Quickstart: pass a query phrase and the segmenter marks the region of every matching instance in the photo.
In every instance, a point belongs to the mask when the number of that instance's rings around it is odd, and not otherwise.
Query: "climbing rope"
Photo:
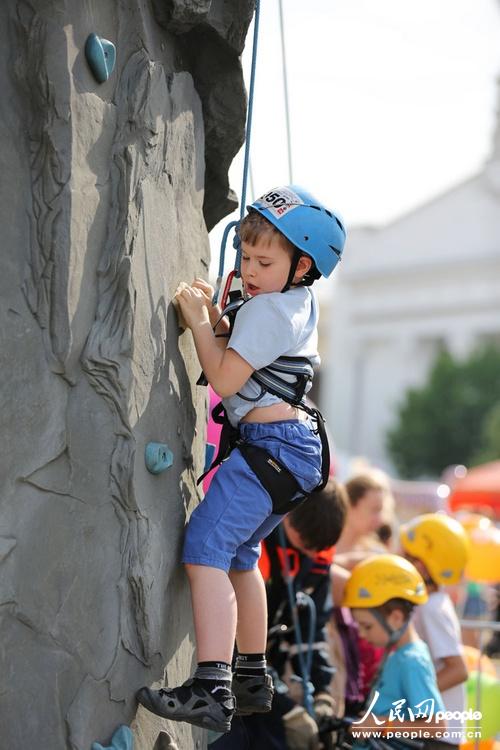
[[[249,168],[250,145],[254,95],[257,56],[260,12],[260,0],[256,0],[255,14],[254,19],[254,32],[252,52],[251,74],[250,79],[249,94],[246,129],[246,138],[243,173],[241,197],[240,210],[240,221],[243,217],[245,212],[246,196]]]
[[[287,589],[289,604],[291,612],[300,671],[300,678],[303,688],[303,703],[307,712],[314,718],[313,698],[314,688],[310,680],[312,661],[314,636],[316,627],[316,606],[311,597],[303,592],[294,592],[293,583],[287,554],[284,554],[284,577]],[[307,606],[309,610],[309,621],[307,651],[307,655],[304,659],[302,634],[298,614],[298,606]],[[279,530],[280,544],[285,551],[287,546],[283,525],[280,523]]]
[[[280,32],[281,41],[282,63],[283,81],[286,123],[287,145],[288,166],[289,184],[293,184],[292,154],[291,143],[291,132],[289,106],[288,89],[288,80],[285,41],[283,11],[282,0],[279,0]]]
[[[251,68],[246,127],[245,146],[239,221],[232,221],[225,227],[221,243],[218,273],[212,303],[217,304],[224,274],[225,254],[229,234],[239,223],[245,214],[247,186],[249,171],[249,161],[255,82],[259,30],[260,10],[260,0],[256,0],[254,20],[254,27]],[[234,234],[233,245],[236,251],[236,256],[234,268],[229,277],[224,293],[228,292],[232,281],[234,277],[238,278],[240,274],[241,256],[241,249],[238,236]],[[223,307],[226,300],[222,299],[221,303]]]

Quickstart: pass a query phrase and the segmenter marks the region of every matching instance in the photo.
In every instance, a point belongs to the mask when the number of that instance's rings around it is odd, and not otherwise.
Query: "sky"
[[[292,155],[293,182],[304,185],[343,217],[348,227],[360,225],[382,226],[478,172],[489,153],[500,96],[495,82],[500,75],[500,0],[283,0]],[[261,0],[260,32],[251,141],[251,170],[255,197],[280,184],[289,183],[278,0]],[[221,221],[211,232],[212,268],[216,267],[223,227],[238,213]],[[241,151],[230,169],[230,186],[241,196],[243,160]],[[244,76],[249,80],[253,23],[243,56]],[[249,184],[247,198],[253,197]],[[226,272],[232,267],[228,258]]]

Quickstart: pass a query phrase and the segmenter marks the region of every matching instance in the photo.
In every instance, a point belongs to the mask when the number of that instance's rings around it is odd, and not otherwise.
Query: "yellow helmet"
[[[426,602],[428,598],[424,582],[414,565],[401,556],[392,554],[382,554],[370,557],[357,564],[352,571],[351,576],[346,585],[342,605],[352,608],[368,608],[379,607],[394,598],[400,598],[416,604],[421,604]]]
[[[432,513],[419,516],[400,528],[400,538],[403,549],[411,556],[423,562],[435,584],[454,584],[459,582],[469,556],[469,542],[466,532],[460,523],[452,518],[440,513]]]

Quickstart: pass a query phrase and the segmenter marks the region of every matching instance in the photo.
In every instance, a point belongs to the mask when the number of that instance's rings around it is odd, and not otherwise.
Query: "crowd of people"
[[[260,568],[266,582],[269,611],[267,661],[276,689],[271,712],[234,716],[231,731],[213,741],[213,750],[306,750],[330,746],[336,735],[336,720],[344,716],[353,722],[349,736],[355,746],[367,745],[367,737],[355,740],[352,730],[382,732],[387,737],[406,729],[427,731],[426,748],[453,747],[465,742],[466,690],[467,671],[456,607],[447,591],[455,596],[467,562],[468,538],[460,522],[443,513],[427,513],[399,525],[388,482],[380,472],[367,471],[350,478],[344,485],[331,478],[326,488],[285,517],[281,525],[264,541]],[[378,532],[386,523],[391,529],[389,548]]]

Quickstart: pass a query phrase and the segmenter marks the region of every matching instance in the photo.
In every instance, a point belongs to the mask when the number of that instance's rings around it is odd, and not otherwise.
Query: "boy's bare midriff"
[[[284,402],[280,402],[266,407],[255,407],[240,421],[245,422],[250,422],[265,423],[289,420],[299,420],[303,421],[307,419],[307,415],[304,411]]]

